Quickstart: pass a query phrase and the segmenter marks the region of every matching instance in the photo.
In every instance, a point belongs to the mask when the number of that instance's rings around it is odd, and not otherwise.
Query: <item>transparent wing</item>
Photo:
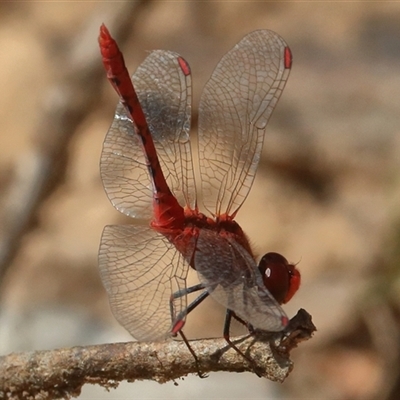
[[[200,101],[199,130],[199,154],[202,182],[203,204],[212,215],[218,215],[225,212],[233,216],[247,196],[253,181],[261,153],[266,125],[281,94],[289,75],[291,58],[290,50],[284,40],[274,32],[266,30],[260,30],[248,34],[229,52],[222,58],[205,87]]]
[[[283,310],[263,284],[262,278],[253,259],[246,250],[231,238],[222,236],[216,232],[208,230],[201,230],[197,241],[194,262],[200,281],[205,284],[212,297],[227,308],[233,310],[239,317],[248,322],[255,328],[273,332],[282,330],[285,326],[286,316]]]
[[[164,236],[145,226],[117,225],[115,226],[106,226],[102,236],[99,254],[99,264],[102,282],[108,293],[111,307],[116,318],[130,333],[136,340],[156,340],[165,338],[170,335],[172,325],[170,303],[171,294],[175,292],[186,288],[186,279],[189,266],[182,256],[176,249]],[[186,309],[186,296],[175,299],[172,311],[174,316]]]
[[[182,206],[187,205],[193,208],[195,200],[195,187],[189,137],[191,105],[191,80],[189,66],[178,54],[171,52],[158,50],[151,53],[139,67],[132,78],[137,93],[153,138],[163,172],[171,190]],[[140,141],[133,129],[132,122],[121,103],[117,107],[114,120],[106,136],[101,157],[101,175],[106,192],[114,207],[128,216],[148,219],[152,218],[152,196],[151,183]]]

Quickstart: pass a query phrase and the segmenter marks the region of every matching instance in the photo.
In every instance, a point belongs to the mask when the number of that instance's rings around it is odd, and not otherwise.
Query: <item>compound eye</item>
[[[279,304],[285,303],[290,300],[290,299],[298,289],[300,284],[300,273],[293,264],[289,264],[286,258],[279,254],[271,252],[264,255],[260,261],[258,269],[262,275],[264,284],[265,286]]]

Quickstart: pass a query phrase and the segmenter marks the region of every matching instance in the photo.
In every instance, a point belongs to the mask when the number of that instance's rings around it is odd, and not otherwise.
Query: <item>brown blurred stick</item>
[[[162,383],[180,378],[190,373],[197,373],[198,369],[193,357],[188,350],[184,342],[173,341],[154,343],[143,343],[137,342],[109,344],[13,354],[0,357],[0,398],[14,399],[27,398],[68,398],[78,396],[84,383],[98,384],[107,388],[116,387],[123,379],[132,382],[136,380],[152,380]],[[195,340],[189,343],[197,356],[201,372],[206,373],[218,371],[241,372],[257,370],[258,375],[282,383],[293,368],[293,363],[289,358],[291,350],[300,342],[310,338],[315,329],[307,312],[300,310],[290,323],[289,332],[282,341],[282,334],[249,336],[233,340],[239,349],[255,362],[251,365],[235,351],[229,347],[224,339]]]
[[[42,201],[52,193],[63,180],[68,160],[67,156],[68,144],[76,129],[88,114],[92,111],[100,96],[104,71],[98,49],[97,38],[100,24],[105,20],[117,39],[123,44],[128,34],[132,30],[136,20],[140,14],[141,7],[151,2],[143,0],[115,2],[108,8],[103,7],[87,24],[84,31],[77,33],[71,30],[72,42],[67,55],[63,52],[58,54],[59,58],[53,57],[52,62],[60,65],[65,73],[57,83],[46,89],[43,95],[43,103],[34,133],[34,144],[30,153],[21,155],[21,161],[17,164],[13,178],[2,204],[2,222],[0,226],[0,281],[1,283],[8,267],[19,250],[22,236],[33,227],[38,209]]]

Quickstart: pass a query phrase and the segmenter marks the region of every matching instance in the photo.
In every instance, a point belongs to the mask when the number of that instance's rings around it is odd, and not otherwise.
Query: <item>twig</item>
[[[162,383],[180,378],[190,373],[198,373],[194,359],[183,342],[168,341],[156,343],[143,343],[137,342],[109,344],[16,354],[0,357],[0,397],[10,399],[52,399],[77,397],[85,383],[98,384],[108,388],[115,388],[123,379],[132,382],[136,380],[152,380]],[[237,372],[254,371],[255,365],[259,375],[274,381],[283,382],[293,368],[293,363],[289,357],[291,349],[300,342],[310,338],[315,329],[311,321],[311,316],[302,309],[291,321],[288,332],[282,341],[282,333],[271,335],[261,334],[235,339],[236,346],[254,361],[254,365],[250,365],[222,339],[195,340],[189,343],[197,356],[202,373],[221,371]]]

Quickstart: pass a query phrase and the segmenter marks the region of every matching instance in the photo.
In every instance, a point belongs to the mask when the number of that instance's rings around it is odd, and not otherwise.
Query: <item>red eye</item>
[[[289,264],[285,257],[277,253],[271,252],[264,255],[260,261],[259,268],[263,278],[264,284],[270,293],[272,294],[279,304],[288,302],[293,296],[299,288],[301,279],[300,273],[293,264]]]

